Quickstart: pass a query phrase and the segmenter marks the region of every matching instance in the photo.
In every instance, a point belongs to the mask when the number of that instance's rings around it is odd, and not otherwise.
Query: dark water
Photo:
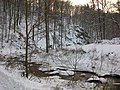
[[[107,75],[101,76],[107,80],[107,83],[105,84],[103,84],[103,89],[99,89],[102,90],[120,90],[120,75],[115,74],[111,74]],[[102,86],[101,84],[100,86]]]
[[[103,89],[100,90],[120,90],[120,85],[115,86],[117,85],[113,86],[109,86]]]

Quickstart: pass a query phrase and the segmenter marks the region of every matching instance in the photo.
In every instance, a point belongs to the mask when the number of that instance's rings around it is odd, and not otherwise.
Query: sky
[[[91,0],[69,0],[74,4],[72,5],[75,5],[78,4],[76,5],[81,4],[85,4],[89,2]]]
[[[91,1],[89,0],[70,0],[73,4],[74,5],[85,4]],[[118,0],[106,0],[108,1],[112,1],[112,3],[114,3]]]

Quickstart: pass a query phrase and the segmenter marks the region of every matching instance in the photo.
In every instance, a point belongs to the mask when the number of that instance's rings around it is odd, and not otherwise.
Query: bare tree
[[[26,46],[25,53],[26,51],[25,58],[25,66],[26,76],[28,79],[28,37],[29,39],[28,35],[29,37],[28,32],[28,1],[26,0],[26,3],[25,1],[26,4],[25,3],[26,8],[25,20],[26,24]]]
[[[46,34],[46,53],[50,52],[49,51],[49,30],[48,26],[49,28],[48,23],[48,0],[45,0],[45,22]]]

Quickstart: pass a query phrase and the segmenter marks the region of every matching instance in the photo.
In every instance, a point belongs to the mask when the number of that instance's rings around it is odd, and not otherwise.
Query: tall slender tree
[[[29,37],[28,32],[28,1],[26,0],[25,2],[26,4],[25,5],[26,11],[25,9],[26,14],[25,12],[25,17],[26,29],[26,45],[25,54],[26,52],[25,57],[25,66],[26,76],[28,79],[28,39],[29,39],[28,35]]]
[[[49,28],[48,23],[48,0],[45,0],[45,23],[46,35],[46,53],[50,52],[49,51],[49,30],[48,26]]]

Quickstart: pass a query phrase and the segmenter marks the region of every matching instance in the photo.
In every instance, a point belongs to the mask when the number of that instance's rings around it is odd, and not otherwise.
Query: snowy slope
[[[10,73],[7,71],[1,66],[0,67],[0,90],[51,90],[50,87],[51,89],[50,85],[49,87],[44,86],[46,85],[44,82],[44,84],[31,81],[25,78],[21,78],[18,74],[14,73]]]
[[[19,90],[17,89],[22,90],[29,90],[29,89],[17,82],[8,76],[4,73],[0,71],[0,90]]]
[[[104,74],[111,74],[115,73],[116,74],[120,74],[120,50],[119,52],[120,48],[120,45],[117,45],[113,44],[115,45],[105,44],[89,44],[91,45],[87,45],[83,46],[83,48],[86,52],[90,52],[89,53],[88,57],[90,57],[89,60],[85,60],[85,62],[88,62],[85,64],[89,64],[91,63],[91,67],[88,68],[90,68],[93,66],[95,67],[94,70],[96,72],[99,74],[103,75]],[[90,59],[90,63],[89,61]]]

